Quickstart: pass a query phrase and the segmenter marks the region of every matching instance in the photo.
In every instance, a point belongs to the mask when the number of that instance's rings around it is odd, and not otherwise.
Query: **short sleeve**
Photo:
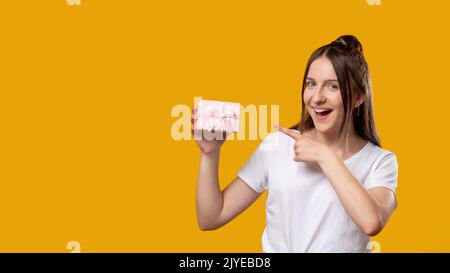
[[[262,194],[268,187],[268,158],[272,150],[273,135],[269,135],[257,148],[251,156],[239,171],[238,176],[245,182],[254,190]]]
[[[390,189],[395,195],[397,186],[398,172],[398,165],[396,156],[392,152],[387,154],[382,156],[382,157],[379,161],[375,162],[374,166],[368,176],[364,184],[364,186],[368,189],[375,187],[384,187]]]

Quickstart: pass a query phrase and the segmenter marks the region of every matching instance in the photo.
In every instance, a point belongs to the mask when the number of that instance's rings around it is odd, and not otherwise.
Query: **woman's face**
[[[337,133],[344,117],[344,110],[338,80],[331,61],[326,57],[322,56],[313,61],[308,72],[306,80],[303,98],[306,108],[313,120],[317,132],[331,134]]]

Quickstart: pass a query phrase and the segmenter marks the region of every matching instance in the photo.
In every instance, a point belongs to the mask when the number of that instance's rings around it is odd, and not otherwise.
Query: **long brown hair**
[[[371,80],[367,63],[364,57],[362,46],[356,37],[349,35],[343,35],[331,43],[321,47],[314,51],[308,60],[302,84],[302,110],[300,122],[292,126],[291,129],[296,129],[303,133],[314,128],[314,122],[305,107],[303,96],[307,74],[313,61],[320,57],[325,56],[330,60],[337,76],[338,81],[344,108],[344,121],[341,125],[339,132],[341,134],[344,128],[349,126],[352,120],[356,133],[364,139],[380,147],[381,145],[374,122],[372,88]],[[358,97],[361,96],[365,98],[362,104],[356,109],[355,104]]]

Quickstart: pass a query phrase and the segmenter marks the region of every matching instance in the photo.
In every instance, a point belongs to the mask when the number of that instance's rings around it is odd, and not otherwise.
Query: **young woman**
[[[262,236],[263,252],[368,252],[369,237],[377,234],[382,230],[396,206],[395,190],[397,186],[398,166],[395,154],[381,148],[374,121],[370,75],[360,42],[353,36],[345,35],[313,52],[307,64],[302,87],[302,113],[300,122],[289,129],[279,125],[279,131],[271,134],[264,140],[238,173],[234,181],[221,192],[218,181],[218,171],[220,148],[224,141],[200,139],[196,141],[201,151],[200,167],[196,198],[198,222],[201,230],[213,230],[225,225],[252,204],[267,189],[266,226]]]

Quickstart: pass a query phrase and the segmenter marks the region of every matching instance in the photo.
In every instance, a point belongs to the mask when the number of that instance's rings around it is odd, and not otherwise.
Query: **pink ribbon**
[[[212,105],[204,108],[202,112],[202,116],[204,119],[204,124],[203,122],[204,129],[210,130],[225,131],[233,131],[233,124],[232,122],[236,120],[238,116],[235,111],[231,108],[226,106],[222,107],[216,105]]]

